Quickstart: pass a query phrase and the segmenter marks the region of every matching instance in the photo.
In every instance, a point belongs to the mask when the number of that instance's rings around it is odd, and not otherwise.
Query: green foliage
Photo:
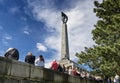
[[[95,46],[89,48],[85,47],[85,50],[79,53],[76,53],[76,55],[79,59],[79,63],[81,64],[83,63],[89,65],[89,67],[93,69],[92,73],[95,74],[97,74],[103,76],[103,77],[107,75],[108,76],[112,76],[116,73],[120,75],[120,57],[120,0],[103,0],[102,4],[97,1],[94,1],[95,6],[94,11],[99,19],[95,25],[96,28],[92,31],[93,37],[94,42],[95,40],[96,45],[93,45]]]

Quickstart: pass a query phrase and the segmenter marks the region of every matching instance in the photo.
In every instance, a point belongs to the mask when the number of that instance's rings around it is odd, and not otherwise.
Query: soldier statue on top
[[[61,12],[62,20],[63,23],[67,23],[68,19],[67,15],[65,13]]]

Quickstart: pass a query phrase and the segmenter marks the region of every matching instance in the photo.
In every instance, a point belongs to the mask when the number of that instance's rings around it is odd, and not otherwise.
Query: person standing
[[[69,66],[68,74],[73,76],[73,71],[72,66]]]
[[[5,52],[4,57],[5,57],[16,60],[19,60],[19,51],[15,48],[10,48]]]
[[[111,83],[111,78],[108,78],[107,83]]]
[[[53,60],[51,67],[51,69],[57,71],[58,69],[58,65],[56,61],[57,60]]]
[[[35,56],[31,53],[33,52],[28,52],[27,56],[25,58],[25,62],[30,63],[28,64],[33,64],[34,66]]]
[[[116,77],[115,75],[113,82],[114,80],[114,83],[119,83],[119,77],[116,73]]]
[[[66,68],[64,64],[63,63],[62,69],[63,67],[63,73],[67,72],[66,71]]]
[[[73,76],[76,76],[77,70],[76,72],[76,68],[73,68]]]
[[[38,57],[35,61],[35,66],[45,67],[44,66],[44,61],[45,63],[43,56],[41,55],[40,54],[39,59]]]
[[[57,71],[62,72],[63,72],[63,69],[61,65],[59,64],[58,63],[58,67]]]

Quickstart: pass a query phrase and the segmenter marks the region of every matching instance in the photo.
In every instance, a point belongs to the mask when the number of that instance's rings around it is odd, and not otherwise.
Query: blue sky
[[[24,61],[25,57],[30,50],[36,57],[36,59],[40,53],[44,56],[46,64],[46,67],[49,67],[50,64],[53,59],[60,60],[61,50],[61,28],[62,30],[61,11],[62,11],[66,13],[68,17],[68,21],[67,23],[68,27],[69,47],[70,55],[70,59],[76,62],[78,60],[76,56],[75,58],[75,53],[84,50],[85,46],[89,47],[93,46],[94,42],[92,40],[91,30],[94,29],[94,24],[96,24],[97,19],[93,11],[94,6],[93,1],[95,0],[0,0],[0,56],[3,56],[6,50],[10,47],[14,47],[18,49],[19,51],[20,57],[19,61]]]

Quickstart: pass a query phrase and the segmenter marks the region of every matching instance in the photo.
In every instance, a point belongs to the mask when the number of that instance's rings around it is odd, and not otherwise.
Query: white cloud
[[[47,37],[45,41],[46,45],[53,49],[57,50],[60,44],[59,40],[60,42],[60,38],[59,37],[51,36],[49,37]]]
[[[39,51],[47,52],[45,51],[47,51],[47,47],[46,47],[41,43],[37,43],[36,46]]]
[[[57,30],[56,31],[56,32],[60,32],[61,26],[60,28],[61,24],[60,26],[61,21],[61,17],[59,16],[61,16],[60,11],[57,11],[53,8],[55,7],[50,7],[48,2],[47,1],[43,1],[42,3],[42,1],[38,1],[34,2],[30,0],[28,0],[29,5],[33,7],[33,11],[32,9],[33,14],[36,19],[37,20],[45,23],[45,24],[49,30],[50,32],[52,28],[53,29]],[[45,4],[40,4],[43,3]]]
[[[80,52],[80,51],[84,50],[85,45],[86,46],[89,47],[93,45],[94,43],[92,39],[92,35],[91,33],[92,29],[94,29],[93,25],[96,23],[97,18],[96,18],[94,13],[93,12],[93,6],[94,8],[93,2],[89,0],[86,0],[82,2],[77,2],[76,5],[77,6],[72,9],[66,12],[66,15],[67,13],[69,19],[68,24],[68,32],[69,40],[70,58],[74,60],[75,54],[76,52]],[[82,5],[79,5],[80,4]]]
[[[6,40],[11,40],[12,38],[13,37],[8,34],[6,34],[2,37]]]
[[[12,36],[8,34],[5,34],[4,36],[3,34],[2,41],[4,44],[8,44],[9,41],[12,40]]]
[[[24,34],[28,35],[31,34],[27,31],[23,31]]]
[[[24,30],[23,28],[23,33],[27,35],[31,34],[30,33],[30,30],[28,26],[25,26]]]
[[[51,62],[54,60],[50,59],[46,59],[45,62],[45,68],[50,68],[51,66]]]
[[[93,1],[89,0],[86,0],[84,1],[79,0],[75,2],[70,5],[74,4],[75,6],[73,8],[66,10],[68,9],[63,10],[66,14],[68,17],[68,23],[67,21],[68,29],[69,44],[70,58],[70,59],[75,60],[76,60],[75,53],[83,50],[85,46],[89,47],[93,45],[95,43],[92,41],[92,37],[91,33],[92,29],[94,29],[93,25],[95,24],[97,19],[94,14],[93,11]],[[38,3],[39,2],[32,2],[28,1],[29,5],[33,7],[33,9],[32,11],[36,20],[44,22],[48,28],[49,31],[54,28],[55,29],[54,33],[56,34],[49,35],[49,36],[45,38],[45,43],[47,46],[48,47],[52,49],[57,50],[58,53],[52,57],[58,59],[60,59],[61,51],[61,30],[62,24],[61,19],[61,15],[60,11],[56,10],[53,6],[49,7],[51,6],[47,7],[45,4],[45,8],[43,4],[41,7]]]
[[[46,65],[46,67],[49,67],[51,61],[52,62],[55,58],[57,61],[60,60],[61,56],[60,58],[61,50],[61,42],[60,37],[54,36],[49,36],[51,37],[47,37],[45,40],[45,44],[48,45],[46,46],[54,50],[56,50],[57,54],[56,52],[55,55],[51,56],[51,59],[47,60]],[[49,61],[50,61],[50,62],[49,63]]]

